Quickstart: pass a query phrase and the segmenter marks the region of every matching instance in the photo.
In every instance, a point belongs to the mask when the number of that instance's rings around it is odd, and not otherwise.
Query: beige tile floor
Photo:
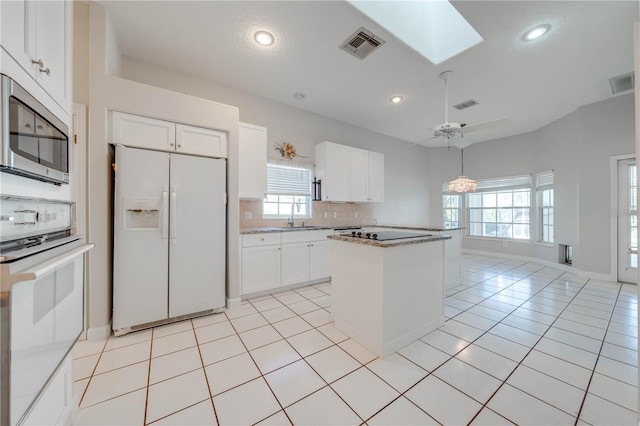
[[[238,309],[104,340],[79,342],[74,349],[74,390],[80,399],[75,424],[141,425],[145,424],[206,425],[293,424],[387,425],[430,424],[637,424],[637,286],[582,279],[554,268],[518,261],[466,255],[463,261],[463,284],[446,292],[446,325],[382,360],[334,328],[331,312],[331,284],[324,283],[244,301]]]

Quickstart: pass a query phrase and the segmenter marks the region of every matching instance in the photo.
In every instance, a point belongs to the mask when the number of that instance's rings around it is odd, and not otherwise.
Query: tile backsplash
[[[314,201],[312,207],[312,218],[304,219],[296,219],[296,225],[301,224],[302,220],[307,225],[338,226],[365,225],[369,225],[374,224],[373,205],[364,203],[335,203],[319,201]],[[253,228],[288,226],[287,219],[262,219],[262,200],[240,200],[240,229]],[[245,219],[245,213],[249,212],[252,217],[251,219]]]

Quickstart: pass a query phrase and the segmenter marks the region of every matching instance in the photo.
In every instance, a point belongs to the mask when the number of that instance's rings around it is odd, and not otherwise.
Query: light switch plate
[[[333,212],[333,218],[337,218],[337,212]]]
[[[248,211],[250,212],[244,212],[244,216],[245,220],[251,220],[253,217],[252,212]]]
[[[323,214],[323,217],[326,219],[328,216],[328,212],[325,211]]]

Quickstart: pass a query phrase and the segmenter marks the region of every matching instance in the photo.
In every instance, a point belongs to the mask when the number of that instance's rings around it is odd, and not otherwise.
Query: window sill
[[[516,239],[504,238],[491,237],[469,236],[468,235],[463,237],[465,239],[485,241],[504,242],[515,243],[532,244],[531,240]]]
[[[534,245],[550,248],[554,248],[555,246],[555,244],[554,243],[540,242],[533,242]]]

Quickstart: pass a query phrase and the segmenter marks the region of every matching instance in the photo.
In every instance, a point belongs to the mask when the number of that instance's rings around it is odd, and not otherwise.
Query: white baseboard
[[[86,333],[86,339],[90,341],[95,340],[102,340],[108,338],[111,334],[111,323],[101,327],[93,327],[88,329]]]
[[[239,308],[241,305],[241,300],[243,300],[239,297],[235,298],[227,298],[226,308],[228,309]]]
[[[571,266],[545,260],[533,257],[508,254],[481,250],[463,249],[462,253],[469,254],[517,260],[534,263],[553,268],[577,275],[578,277],[610,282],[616,282],[611,275],[579,270],[576,268]]]

